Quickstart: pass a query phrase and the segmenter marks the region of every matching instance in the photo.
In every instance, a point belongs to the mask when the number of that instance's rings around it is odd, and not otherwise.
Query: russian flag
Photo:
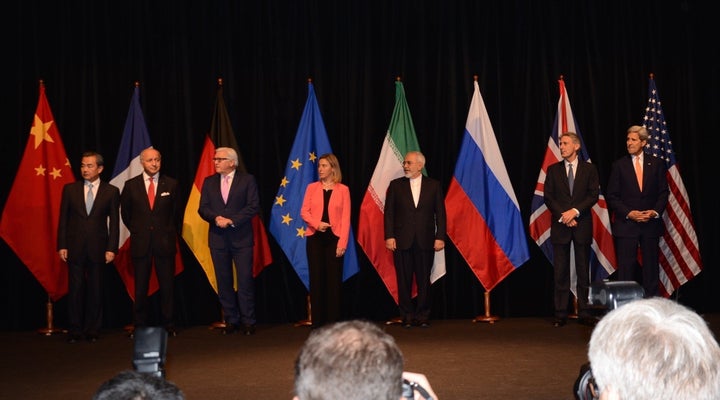
[[[475,78],[474,89],[459,156],[445,201],[447,213],[447,225],[448,235],[486,290],[490,291],[507,276],[529,259],[529,250],[519,207],[496,140],[495,135]]]

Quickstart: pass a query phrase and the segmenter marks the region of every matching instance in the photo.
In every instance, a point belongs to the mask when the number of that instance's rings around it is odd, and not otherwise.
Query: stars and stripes
[[[693,222],[688,195],[682,180],[663,112],[661,102],[652,73],[649,80],[648,101],[644,118],[643,125],[648,131],[650,136],[646,146],[646,151],[664,160],[667,168],[667,179],[670,192],[667,207],[662,216],[666,231],[660,241],[660,291],[663,296],[668,297],[679,287],[701,272],[702,266],[698,241]]]

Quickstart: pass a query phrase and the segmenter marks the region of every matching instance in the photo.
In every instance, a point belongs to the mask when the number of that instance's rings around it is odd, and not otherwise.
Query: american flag
[[[549,139],[543,162],[538,178],[532,202],[529,228],[530,234],[551,263],[553,259],[553,250],[550,240],[551,214],[544,203],[544,185],[547,168],[552,164],[561,161],[560,151],[558,145],[558,138],[561,133],[571,131],[577,133],[581,141],[580,160],[591,162],[579,129],[574,120],[569,99],[562,75],[559,80],[559,87],[560,95],[555,123]],[[593,242],[591,247],[590,270],[591,282],[604,279],[614,272],[616,263],[614,245],[611,229],[610,218],[605,199],[601,190],[598,202],[592,207],[593,227]],[[571,276],[571,291],[576,294],[575,285],[576,279],[574,267],[570,268]]]
[[[667,168],[667,178],[670,191],[667,207],[662,216],[666,231],[660,241],[660,291],[663,296],[668,297],[679,287],[701,272],[702,266],[698,241],[691,214],[689,198],[681,177],[672,146],[672,142],[666,124],[661,103],[654,79],[651,73],[649,80],[649,96],[644,118],[643,126],[648,130],[650,136],[646,146],[646,151],[664,160]]]

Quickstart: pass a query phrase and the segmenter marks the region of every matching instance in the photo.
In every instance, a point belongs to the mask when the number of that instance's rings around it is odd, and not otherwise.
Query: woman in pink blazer
[[[301,210],[301,216],[307,225],[306,244],[309,269],[311,320],[314,328],[341,319],[341,293],[343,266],[343,258],[349,239],[351,205],[349,188],[341,183],[342,175],[338,160],[334,154],[329,153],[321,156],[318,161],[318,181],[311,183],[307,186]]]

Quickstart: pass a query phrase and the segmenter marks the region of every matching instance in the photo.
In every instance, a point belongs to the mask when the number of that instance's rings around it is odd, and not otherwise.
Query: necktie
[[[221,192],[223,200],[226,204],[228,197],[230,184],[229,181],[230,176],[228,175],[227,175],[223,177],[221,188]]]
[[[638,156],[635,156],[635,170],[637,181],[641,192],[642,190],[642,179],[643,181],[642,175],[642,171],[640,163],[640,160]]]
[[[571,196],[573,192],[574,182],[573,164],[569,162],[568,167],[568,173],[567,175],[570,192]]]
[[[87,183],[88,189],[86,197],[86,210],[88,215],[89,215],[93,205],[94,199],[93,188],[93,184],[91,183]]]
[[[148,197],[150,208],[151,209],[153,209],[155,197],[155,191],[154,178],[150,176],[149,180],[148,191]]]

